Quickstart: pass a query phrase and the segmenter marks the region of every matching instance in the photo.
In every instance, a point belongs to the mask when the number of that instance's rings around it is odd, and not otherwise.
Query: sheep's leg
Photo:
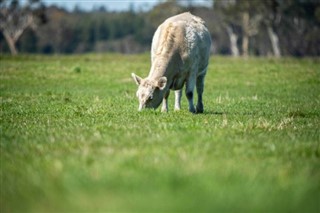
[[[198,70],[200,71],[200,75],[197,78],[197,82],[196,84],[198,96],[198,100],[197,107],[196,106],[197,113],[203,113],[203,106],[202,97],[204,86],[204,79],[206,75],[207,71],[207,69],[208,67],[207,67],[202,70]]]
[[[161,111],[164,112],[168,112],[168,99],[170,92],[170,90],[169,90],[164,94],[164,98],[163,99]]]
[[[196,86],[197,91],[198,99],[196,107],[196,112],[199,113],[203,113],[204,109],[202,98],[203,93],[204,89],[204,85],[205,73],[207,72],[204,72],[204,74],[197,77]]]
[[[195,107],[194,106],[193,99],[194,89],[196,81],[196,78],[192,76],[189,76],[189,77],[186,82],[186,96],[188,100],[189,106],[189,111],[193,113],[197,112],[196,111]]]
[[[181,102],[182,90],[176,90],[175,93],[175,108],[173,108],[177,111],[179,111],[181,108]]]

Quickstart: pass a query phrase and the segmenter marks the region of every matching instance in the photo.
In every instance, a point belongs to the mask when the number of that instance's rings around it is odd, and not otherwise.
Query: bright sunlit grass
[[[132,72],[144,77],[148,74],[150,63],[149,55],[128,55],[104,55],[58,56],[24,56],[14,57],[0,56],[1,143],[1,183],[0,212],[72,212],[83,211],[87,212],[108,211],[127,212],[176,211],[191,212],[315,212],[319,211],[320,183],[320,65],[318,59],[271,59],[259,58],[239,59],[212,57],[206,80],[204,96],[205,114],[194,115],[187,112],[187,99],[183,96],[182,111],[173,112],[173,93],[171,94],[168,114],[153,110],[137,113],[138,103],[135,96],[136,86],[130,76]]]

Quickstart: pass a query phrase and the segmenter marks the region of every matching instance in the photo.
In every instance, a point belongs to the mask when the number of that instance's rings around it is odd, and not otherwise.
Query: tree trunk
[[[249,14],[248,12],[244,12],[242,16],[242,26],[243,30],[242,47],[242,53],[244,57],[247,57],[248,55],[249,39]]]
[[[3,32],[3,34],[7,42],[12,55],[17,55],[18,53],[16,46],[16,42],[14,38],[10,37],[7,33]]]
[[[249,38],[249,36],[247,35],[243,35],[242,42],[242,51],[243,51],[242,53],[244,57],[247,57],[248,55]]]
[[[1,20],[0,25],[1,26],[0,30],[2,31],[10,49],[12,55],[17,55],[18,53],[16,46],[16,43],[28,27],[31,27],[35,28],[34,18],[32,14],[30,13],[28,14],[27,14],[17,18],[17,17],[10,16],[5,19]]]
[[[275,57],[277,57],[277,58],[281,56],[280,48],[279,44],[279,40],[278,36],[273,30],[271,26],[268,26],[267,29],[268,33],[272,46],[273,52]]]
[[[230,48],[232,55],[232,56],[237,57],[239,56],[239,50],[237,46],[237,42],[238,36],[235,34],[230,26],[226,26],[226,29],[229,36],[230,42]]]

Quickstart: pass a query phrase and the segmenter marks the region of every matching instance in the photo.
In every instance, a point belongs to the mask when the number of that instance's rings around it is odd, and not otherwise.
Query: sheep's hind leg
[[[189,106],[189,111],[193,113],[196,113],[196,109],[195,109],[193,101],[193,97],[195,82],[195,78],[193,78],[190,76],[186,83],[186,95],[188,100]]]
[[[204,90],[204,82],[205,74],[203,75],[201,75],[197,77],[196,86],[197,91],[198,99],[196,107],[196,113],[202,113],[204,112],[204,108],[202,99],[202,95]]]

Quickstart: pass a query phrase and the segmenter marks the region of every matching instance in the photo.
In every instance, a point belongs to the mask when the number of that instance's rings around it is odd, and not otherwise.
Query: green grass
[[[173,112],[173,93],[171,93],[169,113],[151,111],[137,112],[138,102],[135,96],[136,86],[130,76],[131,71],[145,77],[149,70],[150,60],[148,55],[128,55],[104,55],[58,56],[22,56],[16,57],[0,56],[1,146],[1,183],[0,212],[7,212],[154,212],[320,212],[320,64],[318,59],[273,59],[259,58],[239,59],[212,57],[206,80],[204,97],[205,113],[195,115],[188,113],[186,97],[182,101],[182,111]]]

